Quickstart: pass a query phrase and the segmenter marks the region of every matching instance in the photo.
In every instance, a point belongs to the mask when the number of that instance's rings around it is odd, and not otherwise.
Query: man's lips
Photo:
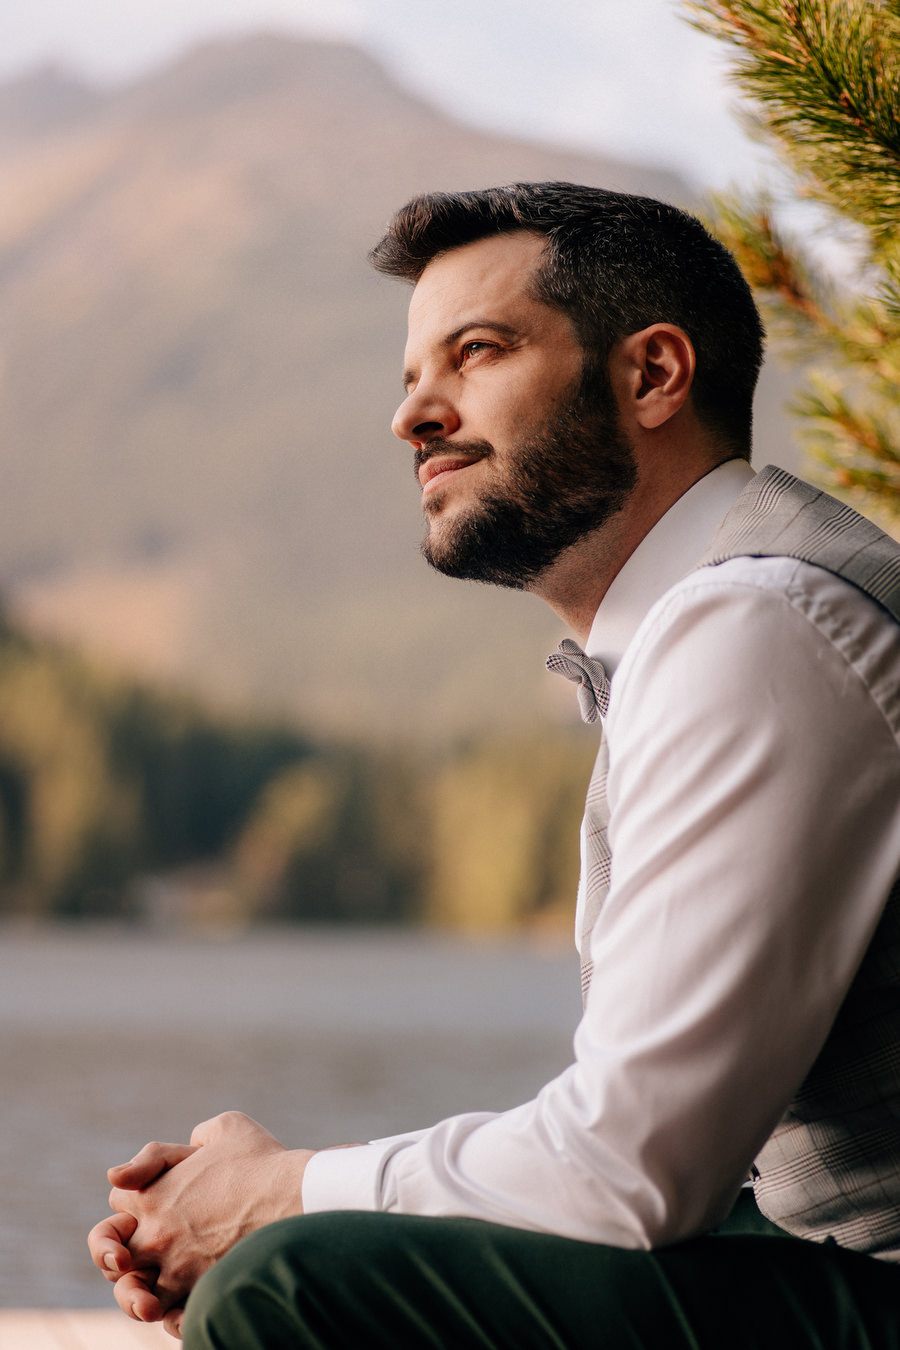
[[[481,456],[473,455],[469,456],[461,455],[434,455],[419,466],[417,476],[423,490],[427,489],[434,480],[447,473],[467,467],[477,462]]]

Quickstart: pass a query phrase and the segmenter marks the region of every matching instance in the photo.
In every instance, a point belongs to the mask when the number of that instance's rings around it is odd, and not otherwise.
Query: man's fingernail
[[[111,1253],[107,1253],[104,1258],[104,1265],[111,1271],[117,1273],[119,1272],[119,1266],[116,1257]]]

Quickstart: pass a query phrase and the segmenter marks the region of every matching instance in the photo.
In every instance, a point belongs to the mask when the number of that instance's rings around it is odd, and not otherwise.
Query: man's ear
[[[691,387],[696,366],[696,357],[693,345],[686,332],[675,325],[658,323],[623,338],[612,350],[610,360],[611,377],[619,399],[620,412],[628,412],[641,427],[650,430],[664,424],[684,405]]]

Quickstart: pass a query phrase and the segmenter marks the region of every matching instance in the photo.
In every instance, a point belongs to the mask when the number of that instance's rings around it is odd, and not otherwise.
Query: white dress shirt
[[[900,860],[900,628],[855,587],[814,566],[784,558],[742,558],[692,572],[721,520],[751,475],[748,465],[733,460],[694,485],[650,532],[617,576],[599,608],[586,648],[613,676],[607,720],[612,884],[590,937],[594,973],[570,1066],[527,1103],[503,1113],[463,1113],[421,1131],[312,1157],[303,1182],[304,1210],[355,1209],[472,1217],[630,1248],[652,1247],[703,1231],[724,1217],[757,1154],[818,1054],[876,925]]]

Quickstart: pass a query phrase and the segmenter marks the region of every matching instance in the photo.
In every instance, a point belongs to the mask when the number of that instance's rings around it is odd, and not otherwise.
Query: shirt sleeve
[[[358,1208],[435,1215],[462,1215],[631,1248],[657,1246],[705,1230],[724,1217],[751,1164],[815,1059],[874,931],[900,860],[900,761],[895,734],[873,687],[898,687],[898,628],[853,588],[805,565],[775,560],[798,583],[772,585],[768,560],[753,572],[707,568],[673,590],[645,619],[614,680],[608,723],[611,886],[590,939],[594,973],[570,1066],[530,1101],[505,1113],[456,1115],[424,1131],[312,1158],[302,1195],[305,1209]]]

